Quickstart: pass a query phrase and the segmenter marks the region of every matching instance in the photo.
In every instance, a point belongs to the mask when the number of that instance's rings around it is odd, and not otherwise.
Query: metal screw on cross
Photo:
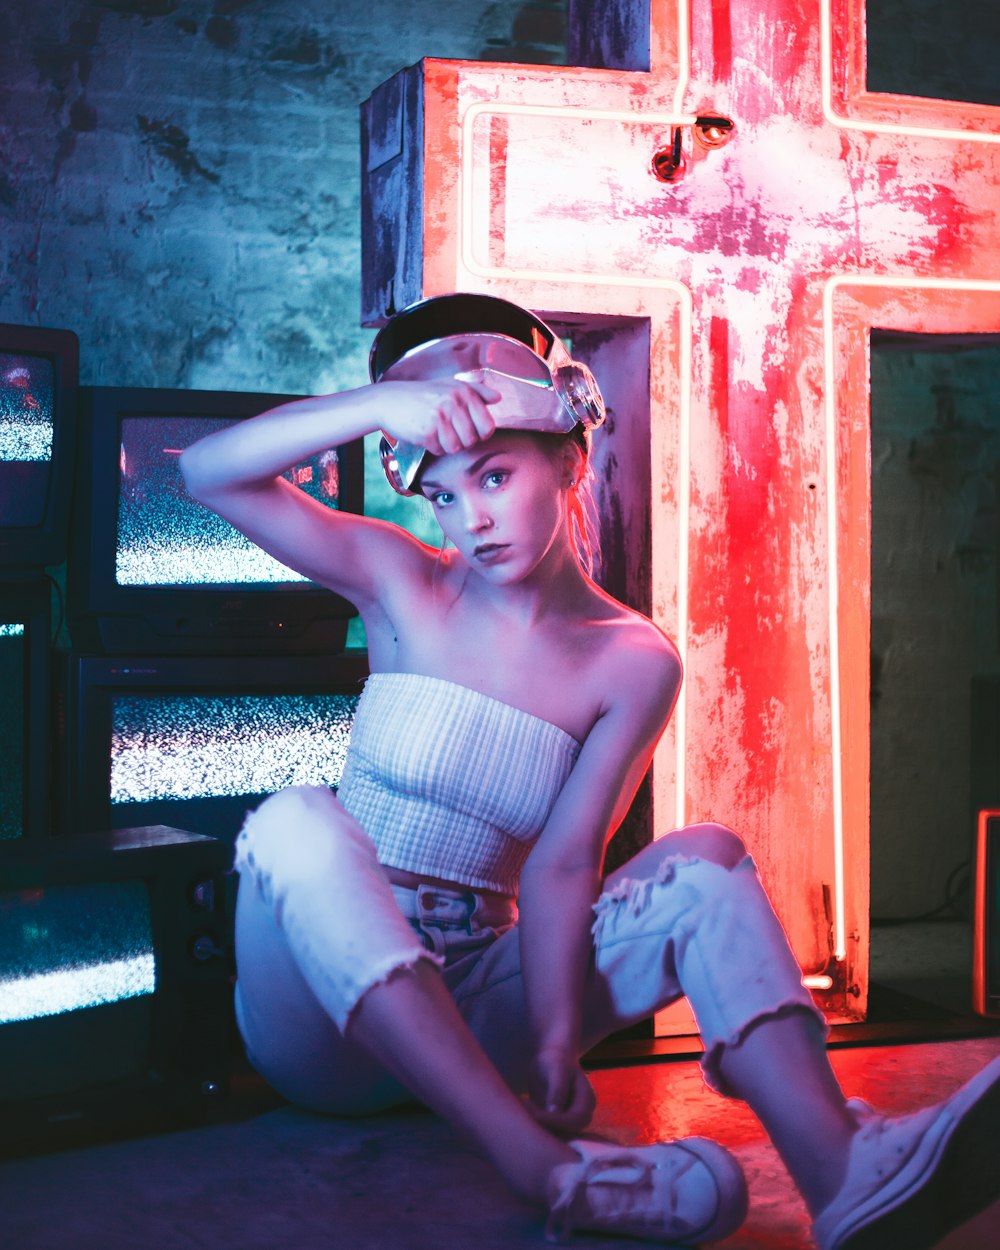
[[[651,162],[651,169],[657,180],[667,183],[675,182],[685,173],[688,164],[683,149],[684,127],[676,126],[671,129],[670,144],[655,149]],[[692,143],[706,150],[721,148],[732,138],[735,128],[733,121],[720,115],[698,115],[691,127]]]

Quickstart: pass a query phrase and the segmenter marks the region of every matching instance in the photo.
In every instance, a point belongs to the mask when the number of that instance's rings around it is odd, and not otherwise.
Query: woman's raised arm
[[[386,574],[399,575],[399,564],[416,559],[420,546],[395,525],[332,510],[299,490],[280,475],[315,454],[383,428],[395,437],[423,445],[436,454],[470,445],[493,431],[487,405],[499,396],[488,388],[448,379],[443,381],[389,382],[332,395],[295,400],[214,433],[188,448],[181,457],[181,467],[189,492],[286,565],[345,596],[360,607],[378,598]]]

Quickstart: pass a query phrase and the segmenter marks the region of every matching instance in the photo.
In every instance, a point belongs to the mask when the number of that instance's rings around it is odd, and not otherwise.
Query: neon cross
[[[571,18],[579,30],[634,30],[639,39],[600,62],[616,69],[504,66],[428,60],[379,90],[396,93],[398,136],[370,141],[369,175],[400,153],[409,178],[396,185],[395,303],[452,290],[491,290],[567,321],[644,319],[650,324],[653,612],[684,653],[687,678],[673,733],[654,761],[654,797],[657,826],[715,816],[747,835],[803,965],[851,992],[835,1010],[863,1011],[867,988],[870,527],[868,332],[871,326],[930,332],[1000,331],[1000,108],[868,93],[864,86],[864,0],[579,0]],[[649,34],[648,60],[631,51]],[[385,285],[368,312],[384,313]]]

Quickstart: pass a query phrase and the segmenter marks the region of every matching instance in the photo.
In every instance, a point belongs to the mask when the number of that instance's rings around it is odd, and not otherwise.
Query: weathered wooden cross
[[[539,310],[565,328],[608,392],[612,413],[603,453],[613,563],[626,563],[622,586],[681,646],[688,675],[673,729],[653,764],[653,825],[658,832],[685,820],[715,818],[731,823],[748,839],[802,964],[834,1019],[862,1014],[867,994],[870,527],[868,339],[871,326],[930,333],[1000,331],[1000,109],[865,91],[864,0],[581,0],[571,7],[571,68],[426,61],[383,85],[365,108],[364,319],[373,324],[411,300],[452,290],[489,290]]]

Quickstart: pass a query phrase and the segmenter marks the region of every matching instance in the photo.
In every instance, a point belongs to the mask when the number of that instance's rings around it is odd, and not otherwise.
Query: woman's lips
[[[473,550],[473,555],[476,560],[482,563],[491,563],[503,557],[509,548],[506,544],[498,544],[488,543],[479,545]]]

